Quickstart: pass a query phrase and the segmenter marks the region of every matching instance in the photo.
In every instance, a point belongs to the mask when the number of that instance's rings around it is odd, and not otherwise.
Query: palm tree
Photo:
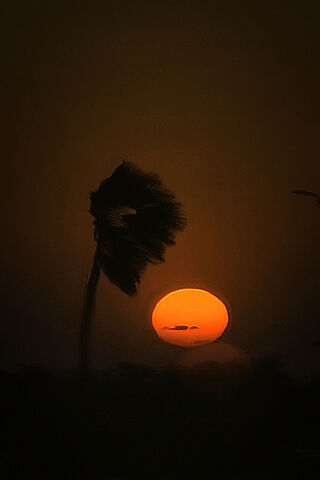
[[[303,195],[311,198],[315,200],[316,200],[316,202],[320,204],[320,194],[304,190],[300,189],[296,190],[293,190],[292,193],[297,194]],[[316,341],[315,340],[314,345],[319,346],[320,346],[320,339]]]
[[[133,295],[137,293],[137,286],[148,263],[156,264],[164,261],[165,247],[175,245],[175,232],[184,230],[186,219],[181,212],[181,204],[177,202],[174,194],[164,187],[159,177],[153,173],[146,173],[132,163],[122,162],[109,177],[102,181],[97,191],[91,193],[90,198],[91,202],[89,212],[94,216],[94,238],[96,242],[96,248],[93,260],[92,268],[85,287],[80,334],[80,372],[84,374],[88,373],[90,366],[90,339],[95,302],[96,291],[101,271],[107,276],[110,281],[128,295]]]
[[[320,204],[320,194],[319,194],[312,192],[299,189],[301,190],[296,190],[292,191],[292,193],[307,196],[314,199]]]

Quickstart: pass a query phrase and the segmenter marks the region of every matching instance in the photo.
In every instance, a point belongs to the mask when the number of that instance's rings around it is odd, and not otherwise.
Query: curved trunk
[[[81,322],[80,333],[80,351],[79,368],[81,376],[85,376],[89,373],[91,365],[91,336],[95,305],[96,290],[100,275],[100,267],[98,257],[98,246],[97,246],[93,259],[91,271],[86,284],[84,292]]]

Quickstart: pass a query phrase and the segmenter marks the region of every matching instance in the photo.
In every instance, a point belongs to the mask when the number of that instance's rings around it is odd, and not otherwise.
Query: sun
[[[195,347],[208,344],[218,339],[227,327],[229,320],[229,316],[228,311],[225,305],[219,298],[205,290],[190,288],[184,288],[172,292],[163,297],[156,305],[152,314],[152,320],[153,326],[160,338],[166,342],[184,347]]]

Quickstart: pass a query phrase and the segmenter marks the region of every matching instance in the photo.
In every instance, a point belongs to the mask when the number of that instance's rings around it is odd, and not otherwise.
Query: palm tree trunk
[[[79,363],[80,375],[83,377],[87,376],[90,370],[91,364],[91,340],[92,328],[95,306],[96,290],[100,275],[100,267],[98,257],[98,246],[97,246],[93,259],[91,271],[86,284],[83,299],[83,303],[80,333],[80,359]]]

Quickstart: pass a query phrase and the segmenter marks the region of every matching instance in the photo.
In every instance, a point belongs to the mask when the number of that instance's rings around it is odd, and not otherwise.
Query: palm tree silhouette
[[[90,368],[90,340],[95,302],[96,292],[101,270],[113,284],[117,286],[125,293],[130,296],[137,293],[137,286],[148,263],[156,264],[164,261],[165,247],[174,245],[176,232],[184,230],[186,219],[181,212],[181,204],[176,201],[175,195],[166,188],[155,173],[146,173],[132,163],[122,162],[109,177],[102,181],[97,191],[90,193],[90,211],[94,218],[94,238],[97,243],[90,274],[87,281],[84,293],[81,325],[80,332],[80,373],[87,374]]]
[[[299,189],[297,190],[292,191],[292,193],[297,194],[298,194],[310,197],[314,199],[320,204],[320,195],[316,193],[304,190]]]
[[[296,190],[293,190],[291,193],[303,195],[314,199],[320,204],[320,194],[300,189]],[[315,340],[314,345],[319,346],[320,346],[320,339],[316,341]]]

